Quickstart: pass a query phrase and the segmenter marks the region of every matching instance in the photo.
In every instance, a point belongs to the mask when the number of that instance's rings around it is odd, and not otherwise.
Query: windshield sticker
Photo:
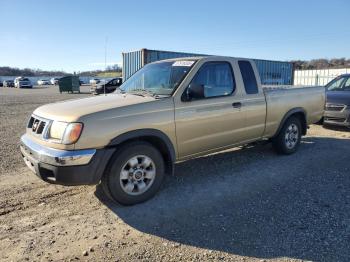
[[[193,65],[194,61],[177,61],[173,63],[172,66],[176,66],[189,67]]]

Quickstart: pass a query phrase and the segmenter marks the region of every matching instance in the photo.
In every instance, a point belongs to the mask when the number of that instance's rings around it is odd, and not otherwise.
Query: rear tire
[[[152,145],[150,143],[138,141],[126,144],[119,149],[112,157],[104,175],[101,180],[102,188],[106,195],[111,199],[123,205],[132,205],[143,202],[153,197],[159,189],[162,183],[164,176],[164,161],[160,152]]]
[[[272,139],[272,143],[273,147],[277,153],[282,154],[288,155],[296,152],[300,144],[302,131],[301,124],[300,120],[296,117],[291,116],[293,117],[288,118],[286,122],[284,124],[277,136]]]

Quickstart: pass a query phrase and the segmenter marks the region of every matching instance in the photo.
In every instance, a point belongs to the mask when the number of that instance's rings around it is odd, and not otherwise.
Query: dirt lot
[[[60,100],[83,97],[89,94],[59,94],[56,87],[29,90],[0,88],[0,261],[40,261],[55,260],[74,261],[79,260],[100,261],[104,260],[119,261],[200,261],[207,260],[244,261],[281,260],[350,261],[350,133],[346,130],[325,129],[319,126],[312,126],[308,136],[304,138],[299,152],[290,156],[278,156],[271,149],[271,145],[259,145],[241,150],[237,149],[201,158],[177,165],[175,175],[167,178],[163,187],[156,197],[146,203],[130,207],[124,207],[111,203],[102,196],[100,186],[63,187],[46,184],[30,173],[23,163],[18,150],[19,139],[24,130],[28,117],[35,108],[43,104]]]

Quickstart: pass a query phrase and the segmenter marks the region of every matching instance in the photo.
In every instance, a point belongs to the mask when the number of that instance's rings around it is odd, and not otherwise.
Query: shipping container
[[[184,57],[209,56],[204,54],[200,54],[177,52],[142,49],[136,51],[126,52],[122,54],[123,58],[123,81],[127,80],[128,78],[145,65],[149,63],[161,60]],[[256,63],[260,76],[262,84],[271,85],[292,85],[293,69],[293,64],[289,62],[273,61],[265,60],[253,59]]]
[[[122,72],[123,80],[124,81],[145,65],[149,63],[154,62],[161,60],[183,57],[204,56],[208,55],[198,54],[186,53],[180,52],[164,51],[144,49],[123,53],[122,52],[123,60],[123,68]]]
[[[292,85],[293,79],[292,80],[293,74],[293,63],[289,62],[275,61],[255,59],[253,59],[255,62],[258,69],[261,80],[262,85]]]

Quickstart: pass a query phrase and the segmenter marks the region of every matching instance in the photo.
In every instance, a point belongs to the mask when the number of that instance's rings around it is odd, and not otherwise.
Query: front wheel
[[[160,187],[164,177],[164,161],[162,156],[156,148],[147,142],[135,142],[124,145],[113,156],[107,169],[102,179],[102,187],[104,191],[111,199],[124,205],[131,205],[143,202],[154,196]]]
[[[296,152],[300,144],[301,138],[301,125],[300,120],[296,117],[290,117],[284,124],[280,131],[278,135],[272,139],[272,142],[273,146],[277,153],[284,154],[288,155],[293,153]]]

